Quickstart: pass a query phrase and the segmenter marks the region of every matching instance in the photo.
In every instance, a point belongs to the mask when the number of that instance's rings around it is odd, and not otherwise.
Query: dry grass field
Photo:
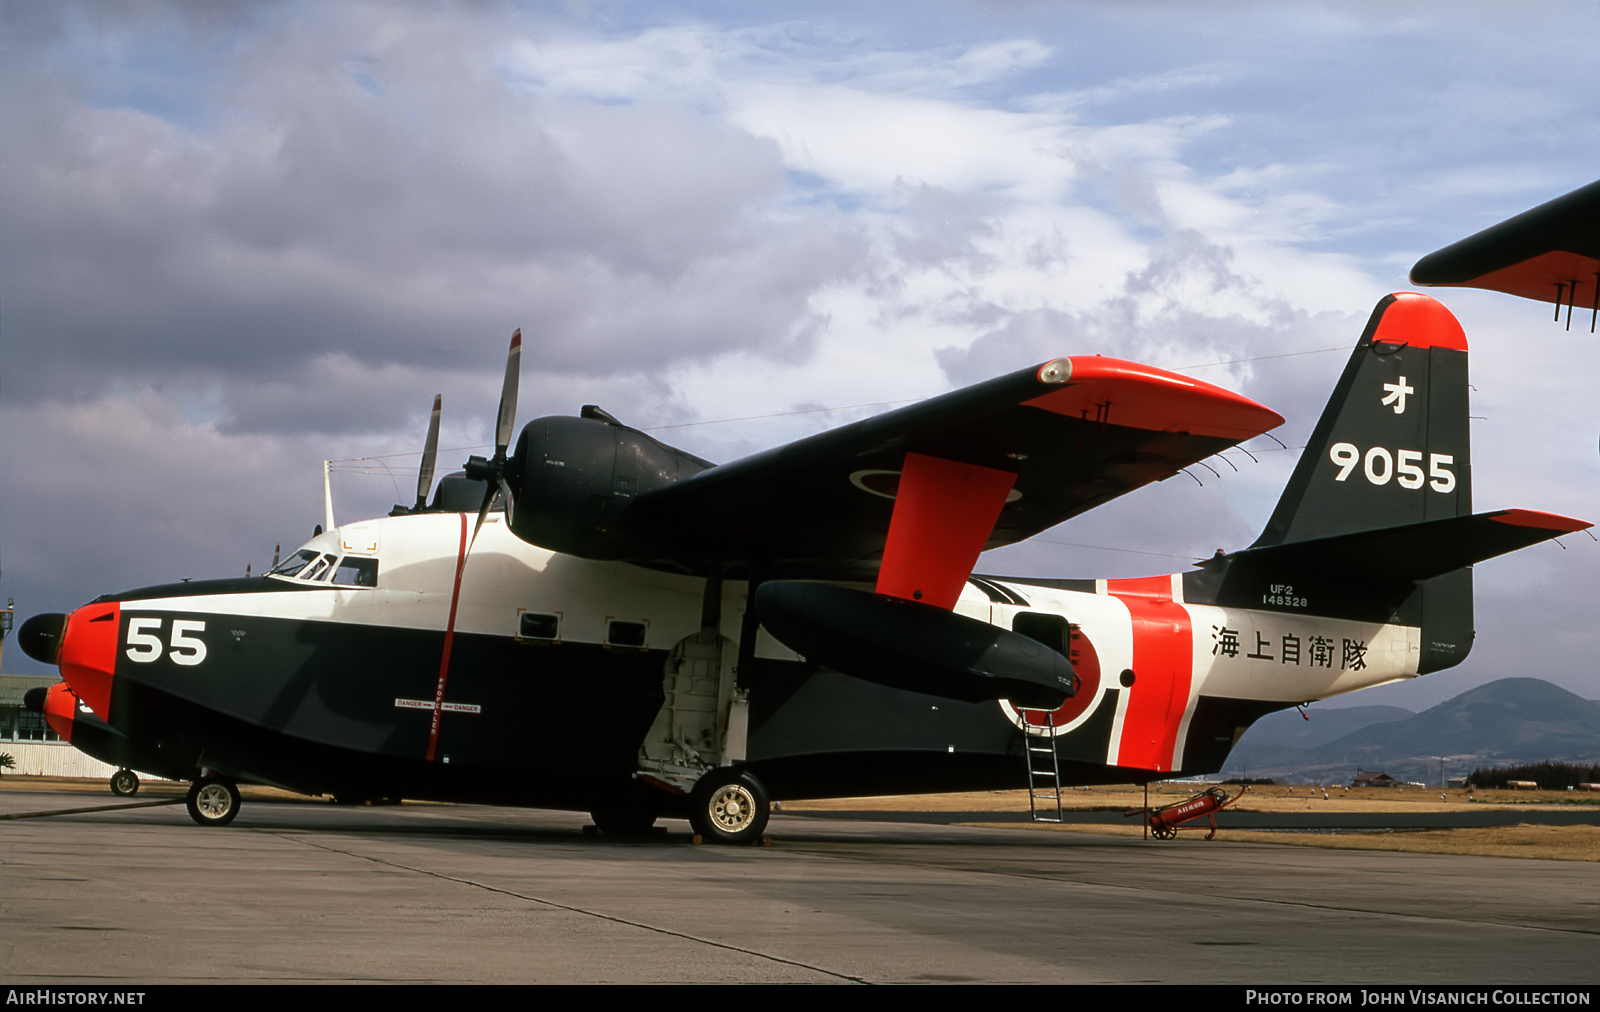
[[[1600,861],[1600,826],[1559,827],[1519,825],[1497,828],[1345,833],[1219,830],[1219,839],[1293,846],[1569,860]],[[1510,810],[1537,806],[1600,805],[1600,796],[1561,791],[1485,791],[1327,787],[1293,786],[1256,786],[1231,807],[1239,811],[1274,812],[1348,811],[1353,812],[1434,812],[1490,808]],[[1025,790],[902,797],[858,798],[786,803],[783,808],[790,811],[900,811],[1027,812],[1029,802]],[[1069,789],[1063,796],[1063,808],[1080,811],[1123,811],[1144,805],[1144,793],[1132,785]],[[1144,832],[1135,818],[1122,825],[975,823],[1024,831],[1063,831],[1139,836]],[[1172,803],[1193,794],[1194,786],[1185,784],[1152,784],[1149,797],[1152,808]],[[1204,834],[1184,831],[1178,838],[1199,840]]]

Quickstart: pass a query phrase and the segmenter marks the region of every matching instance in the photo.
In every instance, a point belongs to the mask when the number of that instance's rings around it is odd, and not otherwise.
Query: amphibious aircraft
[[[719,467],[664,444],[597,409],[528,423],[510,452],[521,334],[513,338],[493,457],[474,457],[425,503],[433,462],[430,440],[417,506],[323,531],[264,577],[161,586],[105,596],[67,615],[36,615],[18,633],[31,656],[59,665],[70,693],[141,751],[195,775],[188,810],[199,824],[224,825],[238,813],[240,780],[316,794],[472,801],[588,811],[606,832],[641,832],[661,816],[687,816],[700,835],[724,843],[760,838],[772,799],[1018,787],[1046,774],[1060,783],[1137,782],[1215,772],[1246,727],[1270,711],[1459,664],[1473,644],[1472,564],[1590,525],[1526,509],[1471,513],[1466,338],[1452,314],[1424,295],[1398,294],[1378,303],[1262,535],[1251,546],[1209,559],[1190,572],[1133,579],[1041,580],[972,575],[980,551],[1017,542],[1281,424],[1280,415],[1242,396],[1171,372],[1096,355],[1060,358]]]

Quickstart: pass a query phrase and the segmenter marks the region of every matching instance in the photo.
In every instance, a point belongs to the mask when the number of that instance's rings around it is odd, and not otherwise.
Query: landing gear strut
[[[770,813],[769,800],[765,789],[754,775],[734,768],[722,767],[705,774],[696,784],[690,798],[690,822],[696,833],[706,841],[729,844],[745,844],[758,841],[766,828]]]
[[[241,805],[241,797],[237,787],[231,780],[220,778],[210,778],[194,781],[189,790],[186,805],[190,817],[198,824],[204,826],[225,826],[235,819]]]

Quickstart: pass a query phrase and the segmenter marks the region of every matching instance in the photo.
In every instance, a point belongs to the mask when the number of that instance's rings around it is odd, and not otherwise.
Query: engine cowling
[[[666,445],[641,432],[622,425],[591,406],[580,416],[550,416],[527,423],[519,437],[509,474],[516,496],[511,528],[520,539],[547,549],[594,559],[615,559],[629,556],[630,538],[625,516],[636,496],[668,485],[712,467],[709,462]]]

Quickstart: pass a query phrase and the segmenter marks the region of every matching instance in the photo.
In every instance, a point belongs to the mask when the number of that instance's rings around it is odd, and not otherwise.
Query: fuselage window
[[[1070,656],[1070,625],[1065,617],[1037,612],[1018,612],[1013,619],[1013,631],[1037,641],[1065,656]]]
[[[613,620],[608,623],[606,646],[644,649],[646,644],[647,626],[643,623]]]
[[[332,579],[334,585],[365,587],[377,587],[378,560],[369,558],[359,558],[347,556],[339,563]]]
[[[318,553],[310,550],[302,549],[270,571],[269,575],[293,576],[318,557]]]
[[[559,638],[560,616],[553,614],[524,612],[520,614],[518,639],[552,642]]]

